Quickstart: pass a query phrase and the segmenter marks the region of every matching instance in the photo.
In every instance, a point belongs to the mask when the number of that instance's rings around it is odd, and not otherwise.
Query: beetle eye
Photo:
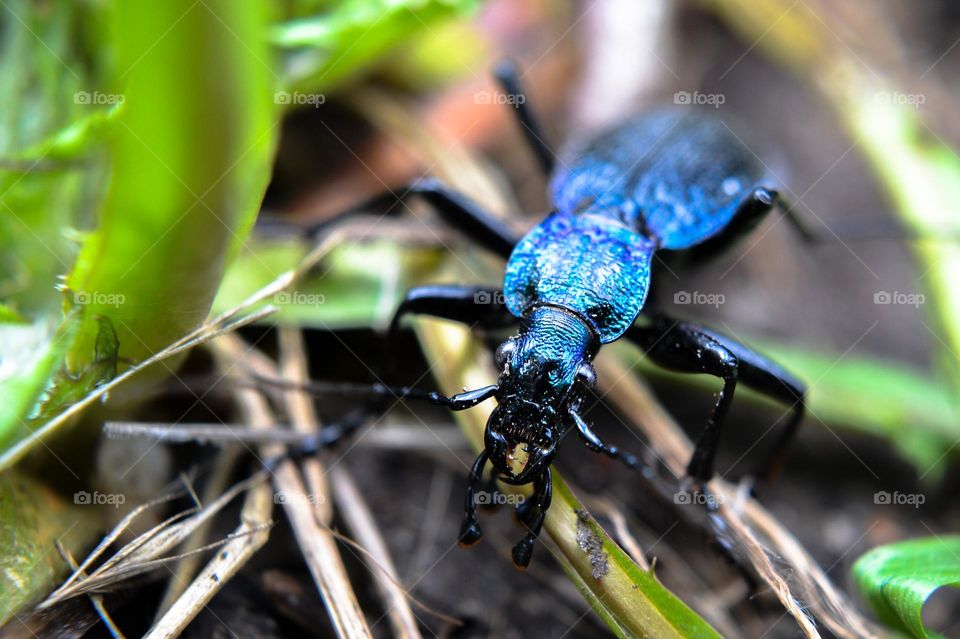
[[[576,378],[579,383],[591,389],[596,385],[596,373],[594,367],[588,362],[584,362],[579,365],[576,375]]]
[[[512,356],[515,350],[515,343],[513,338],[510,338],[499,345],[495,353],[495,364],[499,369],[503,369],[507,364],[509,360]]]

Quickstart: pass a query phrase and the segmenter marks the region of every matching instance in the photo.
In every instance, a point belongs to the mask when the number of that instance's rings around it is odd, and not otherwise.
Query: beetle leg
[[[375,196],[359,204],[331,216],[319,223],[304,229],[304,233],[310,236],[320,235],[345,220],[364,213],[374,213],[380,215],[398,215],[407,210],[406,206],[396,206],[412,196],[419,196],[425,200],[446,225],[462,233],[481,246],[507,259],[520,238],[518,233],[498,217],[485,210],[466,196],[451,189],[435,178],[426,177],[399,189]]]
[[[486,452],[482,452],[476,459],[469,474],[467,489],[465,495],[465,513],[458,539],[458,543],[463,547],[468,547],[474,545],[482,539],[482,531],[480,527],[475,494],[479,487],[482,480],[483,471],[488,459]]]
[[[301,442],[291,446],[282,455],[262,461],[263,466],[271,472],[284,460],[299,460],[313,455],[322,450],[333,446],[343,439],[351,435],[364,425],[373,412],[369,407],[351,411],[341,421],[325,425],[321,430],[304,438]],[[435,392],[417,391],[414,397],[455,411],[466,410],[494,396],[499,388],[495,384],[476,389],[467,390],[449,397]],[[401,399],[413,394],[414,389],[403,387],[385,387],[381,385],[380,389],[387,390],[395,399]],[[475,464],[474,471],[482,475],[483,464],[478,469]],[[383,393],[377,392],[372,397],[383,398]],[[472,492],[468,503],[472,503]],[[482,454],[484,464],[487,458]],[[471,490],[477,488],[474,483]],[[309,386],[303,388],[309,391]]]
[[[794,209],[776,190],[761,186],[755,188],[738,204],[737,209],[730,221],[717,234],[686,250],[677,259],[693,265],[704,264],[725,251],[757,226],[768,213],[775,208],[780,208],[783,212],[785,220],[805,243],[813,243],[822,239],[807,228],[797,215]]]
[[[516,323],[518,319],[511,314],[505,305],[502,292],[492,288],[476,286],[446,285],[425,285],[410,289],[397,309],[390,325],[383,355],[384,370],[388,376],[393,373],[393,362],[389,348],[396,340],[402,320],[408,314],[428,315],[486,329],[495,329],[508,327]]]
[[[555,163],[555,155],[546,141],[547,139],[537,118],[528,106],[528,100],[522,85],[521,74],[515,63],[509,59],[503,59],[496,64],[493,70],[493,75],[504,92],[509,97],[508,104],[512,106],[523,134],[544,173],[550,175],[553,171]]]
[[[323,449],[331,447],[346,437],[350,436],[366,423],[369,413],[367,409],[360,409],[351,412],[338,422],[324,425],[318,432],[312,434],[295,446],[289,447],[287,451],[280,455],[261,461],[266,470],[273,472],[283,462],[288,460],[297,461],[314,455]]]
[[[757,207],[767,206],[767,211],[777,206],[782,212],[785,220],[803,242],[807,244],[811,244],[819,241],[824,238],[811,231],[797,213],[794,205],[790,203],[776,190],[763,187],[757,187],[748,199],[753,200],[752,206]]]
[[[418,314],[429,315],[470,325],[478,325],[482,328],[489,329],[507,328],[519,320],[506,308],[501,290],[486,287],[454,285],[425,285],[410,289],[397,309],[390,326],[389,337],[393,341],[404,316],[408,314]]]
[[[452,411],[459,411],[471,408],[482,402],[495,396],[498,389],[498,385],[490,385],[476,389],[467,390],[449,397],[438,394],[432,395],[431,402],[445,407]]]
[[[665,368],[679,372],[711,374],[724,380],[724,385],[707,425],[698,442],[688,467],[688,473],[695,481],[706,482],[711,478],[718,440],[738,382],[776,401],[790,405],[791,414],[772,451],[760,467],[758,477],[768,481],[773,479],[784,462],[786,453],[804,415],[805,385],[781,367],[737,341],[706,328],[657,314],[648,325],[634,324],[624,336],[644,351],[654,362]]]
[[[536,480],[534,493],[532,498],[536,500],[534,510],[523,522],[528,531],[521,541],[514,546],[511,553],[514,564],[519,570],[524,570],[528,567],[531,560],[535,541],[540,534],[545,517],[552,501],[552,474],[549,466],[544,473]]]
[[[579,435],[589,449],[595,452],[601,453],[618,460],[631,469],[638,471],[647,476],[652,476],[654,471],[644,464],[632,453],[620,450],[618,447],[605,444],[578,412],[574,407],[569,412]]]

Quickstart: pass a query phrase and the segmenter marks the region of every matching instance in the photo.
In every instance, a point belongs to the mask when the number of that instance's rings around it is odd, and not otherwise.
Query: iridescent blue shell
[[[557,210],[563,213],[604,212],[608,215],[614,210],[624,223],[657,239],[661,248],[677,250],[688,248],[714,236],[730,223],[740,202],[767,177],[767,171],[753,152],[718,118],[697,109],[681,108],[658,111],[639,116],[569,148],[551,183],[552,198]]]
[[[556,212],[548,217],[525,236],[516,246],[507,264],[504,285],[505,301],[512,314],[521,317],[526,309],[535,304],[548,304],[571,310],[587,320],[603,344],[615,340],[632,324],[644,304],[648,290],[654,243],[613,218],[599,215],[577,215]]]

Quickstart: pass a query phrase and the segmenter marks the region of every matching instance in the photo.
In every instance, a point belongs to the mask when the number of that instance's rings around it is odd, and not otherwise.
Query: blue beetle
[[[406,314],[427,314],[491,330],[519,325],[519,332],[496,348],[495,363],[500,372],[497,384],[447,397],[429,393],[433,402],[461,411],[493,397],[498,400],[485,429],[485,447],[471,468],[460,540],[466,546],[482,538],[474,496],[489,462],[499,480],[512,484],[534,484],[533,497],[517,509],[527,533],[512,551],[515,565],[527,567],[551,499],[550,466],[564,433],[575,430],[588,447],[643,471],[636,456],[605,444],[578,412],[582,402],[597,378],[591,362],[602,345],[626,337],[657,364],[678,372],[711,374],[723,380],[723,387],[688,465],[688,474],[699,486],[709,480],[722,427],[738,382],[792,407],[791,415],[759,477],[768,479],[778,467],[804,413],[805,385],[774,363],[732,339],[704,327],[645,310],[653,260],[660,251],[708,255],[725,248],[778,206],[803,235],[810,237],[769,183],[762,164],[719,119],[688,108],[672,108],[641,115],[570,146],[557,164],[522,92],[516,67],[504,61],[494,71],[542,168],[551,176],[552,213],[520,239],[505,223],[434,179],[424,179],[410,186],[403,194],[423,197],[446,223],[507,260],[503,289],[442,284],[417,287],[407,293],[390,326],[393,335]],[[389,193],[350,210],[346,215],[397,201]]]

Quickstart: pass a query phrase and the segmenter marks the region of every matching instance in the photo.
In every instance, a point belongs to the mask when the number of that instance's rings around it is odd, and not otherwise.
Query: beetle
[[[592,361],[603,345],[622,338],[636,345],[656,364],[676,372],[709,374],[724,383],[686,469],[690,480],[700,488],[712,477],[715,456],[736,387],[739,383],[790,407],[790,415],[757,478],[769,479],[779,467],[804,414],[806,386],[780,366],[736,340],[705,327],[645,309],[655,256],[671,253],[708,257],[732,245],[776,207],[804,238],[811,237],[771,183],[763,165],[721,120],[684,106],[645,113],[572,144],[557,160],[529,106],[515,64],[502,60],[493,71],[541,168],[550,176],[551,213],[523,237],[469,199],[431,178],[410,184],[401,197],[391,193],[376,197],[311,229],[315,235],[343,217],[415,195],[425,200],[445,223],[506,260],[503,287],[432,285],[415,287],[406,293],[389,328],[394,336],[406,315],[425,314],[491,330],[518,326],[518,332],[497,347],[494,357],[499,374],[496,384],[446,397],[432,392],[420,396],[454,410],[465,410],[494,397],[497,403],[486,424],[483,449],[470,469],[459,542],[466,547],[482,539],[475,497],[488,463],[498,480],[515,485],[533,484],[533,498],[518,506],[518,516],[527,533],[511,552],[518,568],[527,567],[551,500],[551,465],[564,434],[574,430],[588,448],[641,470],[643,465],[634,455],[604,443],[580,413],[581,403],[597,381]],[[331,444],[349,429],[326,436],[323,445]],[[400,389],[399,396],[415,396],[411,389]]]

